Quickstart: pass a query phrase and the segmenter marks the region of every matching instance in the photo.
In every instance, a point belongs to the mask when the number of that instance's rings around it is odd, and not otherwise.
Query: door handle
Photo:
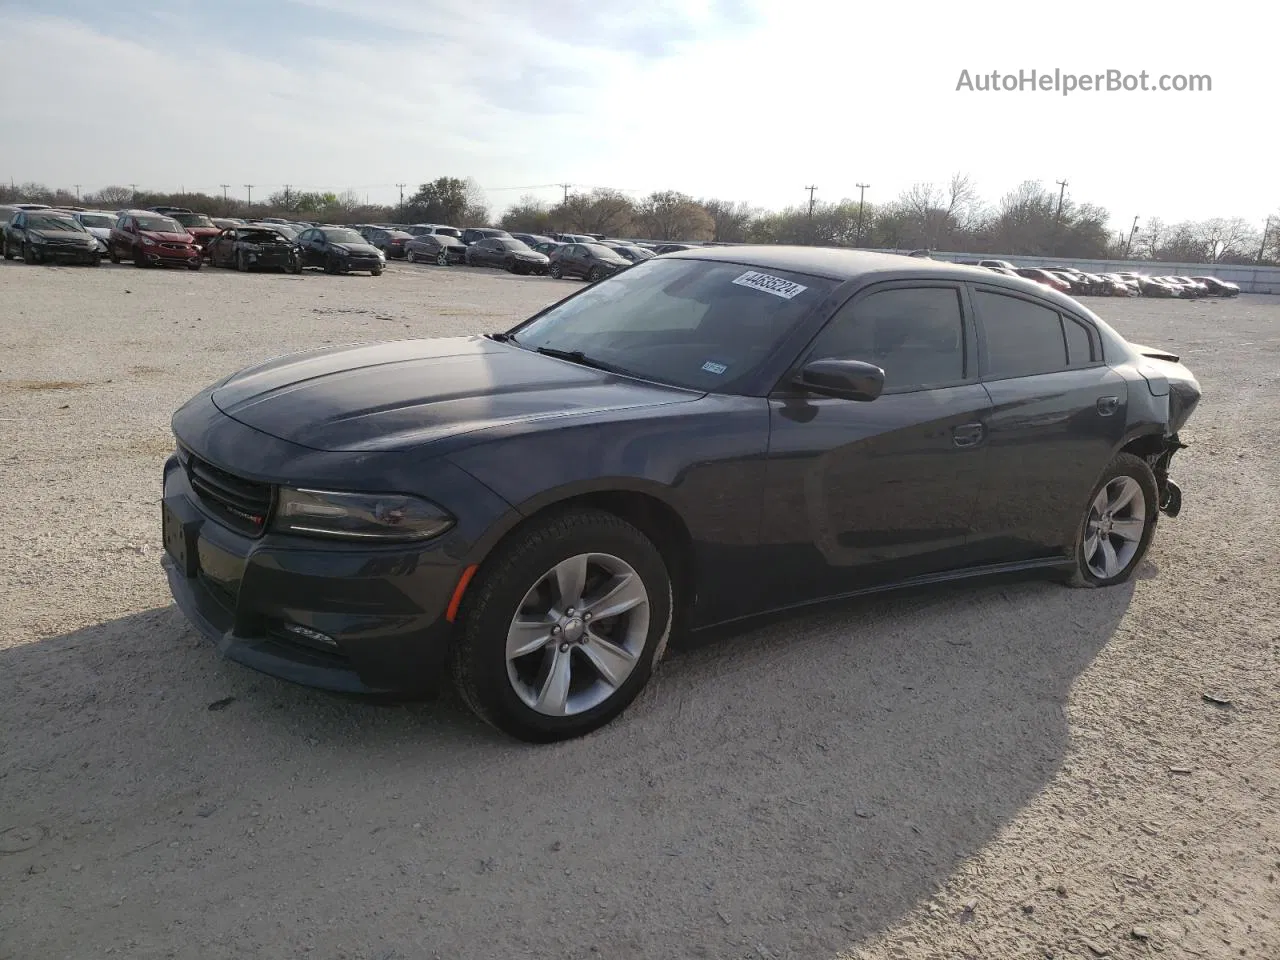
[[[1099,414],[1104,417],[1111,416],[1119,409],[1120,403],[1119,397],[1113,396],[1106,396],[1098,398],[1096,405]]]
[[[952,431],[954,445],[958,447],[970,447],[980,443],[985,433],[985,429],[983,423],[970,423],[954,427]]]

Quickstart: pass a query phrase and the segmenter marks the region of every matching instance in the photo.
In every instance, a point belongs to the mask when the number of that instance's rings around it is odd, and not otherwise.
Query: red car
[[[168,213],[170,218],[176,221],[186,229],[194,238],[203,251],[208,246],[209,242],[220,235],[222,231],[207,215],[188,211]]]
[[[108,255],[112,263],[118,263],[122,260],[130,260],[138,267],[169,264],[184,265],[191,270],[199,270],[203,261],[203,253],[195,238],[179,223],[167,215],[138,210],[123,212],[111,232],[108,244]]]

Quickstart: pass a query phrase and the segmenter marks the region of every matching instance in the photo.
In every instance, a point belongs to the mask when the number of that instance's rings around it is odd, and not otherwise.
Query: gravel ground
[[[1018,579],[868,600],[675,647],[662,673],[622,720],[584,740],[538,749],[509,742],[473,719],[452,700],[377,706],[296,688],[217,659],[171,606],[159,565],[158,484],[170,412],[204,383],[265,356],[328,343],[496,330],[573,288],[571,283],[455,268],[392,266],[382,278],[32,267],[0,264],[0,909],[0,958],[245,958],[792,957],[1280,957],[1280,569],[1280,507],[1275,470],[1280,412],[1280,299],[1242,297],[1238,302],[1109,301],[1096,305],[1130,338],[1182,352],[1207,391],[1175,468],[1187,496],[1182,517],[1163,521],[1148,562],[1132,586],[1092,592]]]

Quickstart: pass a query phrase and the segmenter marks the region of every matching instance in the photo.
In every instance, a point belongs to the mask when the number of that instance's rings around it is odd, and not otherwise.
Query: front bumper
[[[298,256],[295,251],[289,248],[283,248],[276,250],[271,250],[245,253],[251,267],[274,269],[288,269],[298,262]]]
[[[81,246],[46,244],[32,245],[39,257],[46,262],[87,264],[101,260],[102,253],[96,245],[92,248]]]
[[[298,545],[299,537],[250,537],[228,528],[206,509],[175,456],[165,464],[162,509],[165,554],[162,561],[172,595],[182,612],[227,658],[284,680],[339,692],[372,693],[432,688],[443,672],[451,626],[443,617],[462,570],[455,562],[421,546],[353,549],[321,543]],[[288,630],[291,625],[329,638],[329,642]]]
[[[145,262],[153,264],[175,264],[189,265],[202,263],[203,255],[200,248],[193,245],[174,246],[159,245],[150,247],[142,247],[141,249]]]

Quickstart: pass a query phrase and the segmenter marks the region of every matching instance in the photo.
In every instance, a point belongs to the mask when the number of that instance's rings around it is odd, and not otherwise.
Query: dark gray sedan
[[[445,234],[418,234],[404,244],[405,257],[410,263],[431,262],[444,266],[464,262],[467,248],[459,238]]]

